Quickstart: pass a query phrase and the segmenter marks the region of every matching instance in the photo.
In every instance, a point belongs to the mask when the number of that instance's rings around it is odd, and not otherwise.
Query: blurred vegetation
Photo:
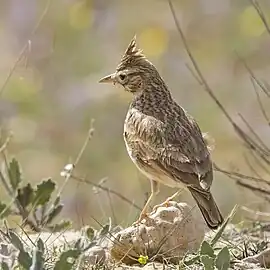
[[[204,132],[208,132],[215,142],[215,147],[212,154],[216,163],[225,168],[231,168],[250,173],[243,152],[245,151],[235,133],[216,105],[202,89],[186,66],[189,61],[176,28],[166,0],[129,1],[125,0],[61,0],[49,2],[48,10],[35,33],[31,35],[46,6],[46,1],[28,0],[1,0],[0,5],[0,56],[0,87],[4,84],[11,68],[17,64],[0,97],[0,124],[3,136],[11,130],[14,136],[9,147],[9,156],[15,155],[22,165],[25,181],[36,184],[35,179],[51,177],[61,185],[64,180],[59,174],[66,164],[73,162],[87,134],[91,119],[95,119],[95,133],[76,168],[78,174],[96,183],[105,177],[109,177],[104,184],[114,189],[142,206],[149,188],[149,183],[137,170],[128,157],[122,137],[123,123],[131,96],[121,89],[96,83],[99,78],[113,71],[132,37],[137,34],[138,43],[148,58],[155,64],[170,88],[176,100],[196,118]],[[259,109],[255,93],[245,68],[236,56],[235,50],[243,57],[258,77],[267,79],[270,66],[270,56],[269,52],[270,38],[259,16],[249,0],[181,0],[175,1],[175,7],[191,49],[208,81],[223,104],[238,123],[242,123],[237,113],[242,113],[269,144],[269,132]],[[118,222],[124,225],[134,219],[137,213],[131,206],[101,190],[94,189],[90,186],[70,179],[62,194],[65,206],[63,215],[71,218],[78,226],[91,221],[93,216],[100,220],[105,220],[114,213]],[[245,190],[240,190],[231,180],[216,172],[213,192],[223,212],[227,213],[236,202],[260,208],[260,200]],[[266,0],[260,2],[266,15],[270,20],[270,2]],[[164,187],[158,198],[160,202],[174,191]],[[19,61],[17,57],[25,44],[27,45],[25,52]],[[267,178],[266,173],[258,167],[261,176]],[[185,193],[182,199],[189,200]],[[270,113],[269,103],[266,109]]]

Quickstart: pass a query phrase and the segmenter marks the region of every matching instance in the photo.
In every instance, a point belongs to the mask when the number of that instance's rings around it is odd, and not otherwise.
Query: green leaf
[[[107,224],[103,226],[99,232],[99,236],[102,236],[100,237],[105,236],[106,236],[110,230],[111,227],[110,224]]]
[[[13,245],[14,246],[19,250],[22,251],[24,251],[24,247],[22,241],[20,239],[13,231],[9,230],[8,234],[9,236],[10,241]]]
[[[45,250],[45,247],[42,239],[40,237],[37,242],[37,244],[38,250],[42,252],[42,254]]]
[[[142,265],[146,265],[148,261],[148,259],[149,259],[147,255],[146,256],[140,255],[138,259],[138,262]]]
[[[195,255],[195,256],[188,260],[184,260],[184,265],[189,266],[194,264],[198,261],[200,260],[200,256],[199,255]]]
[[[200,253],[201,257],[203,255],[208,255],[210,257],[214,258],[215,256],[214,251],[213,249],[207,241],[203,241],[200,248]]]
[[[29,269],[31,267],[32,261],[31,257],[30,256],[26,251],[22,250],[21,249],[19,253],[18,260],[19,264],[25,268],[25,269]]]
[[[238,205],[235,205],[233,209],[232,209],[230,213],[223,223],[214,236],[210,243],[211,246],[213,246],[217,243],[225,229],[229,222],[231,221],[235,214],[238,208]]]
[[[34,191],[31,185],[28,183],[25,187],[21,188],[18,189],[17,199],[20,203],[23,208],[26,208],[32,201],[34,197]]]
[[[54,202],[53,205],[54,203],[54,207],[55,206],[59,205],[60,201],[60,196],[57,196],[57,197]]]
[[[31,265],[30,270],[43,270],[44,268],[44,264],[45,260],[43,254],[44,256],[44,245],[43,241],[39,238],[36,246],[33,252],[32,264]]]
[[[85,233],[88,239],[91,241],[93,240],[95,236],[95,232],[94,228],[93,228],[89,226],[87,226],[85,230]]]
[[[60,205],[53,207],[51,211],[48,213],[48,217],[46,223],[47,224],[51,223],[56,216],[59,215],[63,208],[63,204],[60,204]]]
[[[3,261],[1,263],[1,269],[4,270],[9,270],[9,267],[7,263]]]
[[[218,254],[215,261],[215,264],[218,269],[219,270],[225,270],[229,269],[230,263],[230,255],[228,247],[224,247]]]
[[[71,270],[73,265],[74,265],[76,261],[79,257],[81,255],[81,251],[76,249],[71,249],[67,251],[66,251],[61,254],[59,259],[56,263],[53,269],[56,270]]]
[[[1,202],[0,203],[0,219],[2,219],[8,216],[11,212],[9,208],[8,206],[7,208],[7,205]]]
[[[14,191],[16,191],[17,188],[22,180],[21,177],[20,167],[18,162],[14,157],[9,164],[8,172],[10,183]]]
[[[47,226],[48,229],[52,232],[59,232],[64,230],[71,226],[71,221],[67,220],[64,220],[60,222],[60,223],[52,225],[53,226]]]
[[[201,261],[204,266],[204,270],[214,270],[214,258],[211,257],[207,255],[202,255],[200,258]]]
[[[33,204],[38,205],[43,205],[47,203],[50,199],[53,191],[54,191],[55,187],[55,183],[50,179],[43,181],[41,184],[37,185],[37,189],[35,193],[35,197],[34,202]]]
[[[83,241],[80,237],[75,243],[74,248],[79,250],[83,249]]]

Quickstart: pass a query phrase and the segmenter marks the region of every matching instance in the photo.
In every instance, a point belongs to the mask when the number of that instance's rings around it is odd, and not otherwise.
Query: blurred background
[[[13,131],[14,137],[9,148],[9,156],[15,155],[22,165],[25,182],[37,183],[49,176],[61,186],[65,179],[59,175],[66,164],[74,162],[86,138],[91,119],[95,119],[95,132],[74,173],[95,183],[107,177],[101,184],[117,191],[142,207],[150,190],[150,183],[137,170],[128,157],[122,136],[124,119],[132,96],[121,89],[108,85],[97,84],[100,78],[114,71],[131,39],[136,33],[138,45],[157,68],[171,90],[174,97],[186,110],[196,118],[203,132],[208,132],[214,145],[212,153],[213,159],[221,168],[237,171],[249,175],[254,174],[245,161],[249,153],[229,123],[215,103],[197,82],[187,66],[191,65],[176,27],[167,0],[139,0],[135,1],[119,0],[0,0],[0,88],[4,85],[11,69],[16,65],[0,97],[0,125],[4,132]],[[263,139],[266,144],[270,141],[270,131],[260,109],[254,89],[246,69],[235,53],[241,54],[258,78],[268,80],[270,68],[270,36],[253,6],[249,0],[174,0],[174,6],[191,50],[211,88],[236,122],[247,130],[238,113],[243,115]],[[65,207],[63,216],[71,218],[76,227],[93,222],[92,217],[102,222],[111,216],[117,224],[126,225],[133,222],[139,211],[116,196],[70,178],[63,192]],[[220,173],[216,172],[212,191],[224,215],[228,213],[235,203],[241,203],[251,208],[267,210],[263,200],[252,193],[235,185],[234,181]],[[164,186],[155,203],[161,202],[175,191]],[[260,1],[266,17],[270,16],[270,1]],[[194,204],[188,193],[184,191],[178,199]],[[266,171],[254,164],[261,177],[270,179]],[[261,93],[266,111],[270,112],[270,105]],[[1,189],[1,197],[6,193]],[[25,52],[20,58],[23,47]]]

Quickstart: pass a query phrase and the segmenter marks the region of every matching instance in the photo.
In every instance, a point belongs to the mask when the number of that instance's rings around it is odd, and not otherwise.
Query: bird
[[[169,89],[154,65],[147,59],[142,50],[137,47],[136,36],[134,36],[128,46],[117,67],[115,72],[100,79],[98,83],[109,83],[122,86],[124,90],[132,94],[131,100],[124,124],[124,130],[123,135],[125,143],[129,156],[141,173],[149,179],[151,184],[151,193],[141,212],[137,222],[140,223],[143,219],[147,217],[147,210],[153,200],[160,190],[160,184],[179,189],[184,188],[188,190],[196,202],[206,223],[210,229],[217,229],[223,222],[223,217],[211,193],[210,189],[213,179],[213,167],[208,146],[199,126],[193,117],[175,101]],[[164,201],[167,203],[175,197],[177,193]]]

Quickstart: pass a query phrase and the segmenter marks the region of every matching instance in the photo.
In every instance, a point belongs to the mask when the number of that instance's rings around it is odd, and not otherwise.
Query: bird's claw
[[[150,216],[146,213],[141,213],[138,219],[137,221],[136,219],[135,223],[134,221],[132,225],[135,226],[140,224],[144,219],[148,219],[149,217]]]
[[[171,206],[171,203],[175,197],[176,197],[180,194],[182,190],[178,190],[176,193],[169,197],[162,203],[153,207],[153,211],[156,212],[159,207],[165,207],[163,206],[167,207]]]
[[[168,199],[164,201],[164,202],[153,207],[153,211],[156,212],[158,208],[162,207],[166,206],[164,207],[169,207],[170,205],[170,201],[172,200]]]

